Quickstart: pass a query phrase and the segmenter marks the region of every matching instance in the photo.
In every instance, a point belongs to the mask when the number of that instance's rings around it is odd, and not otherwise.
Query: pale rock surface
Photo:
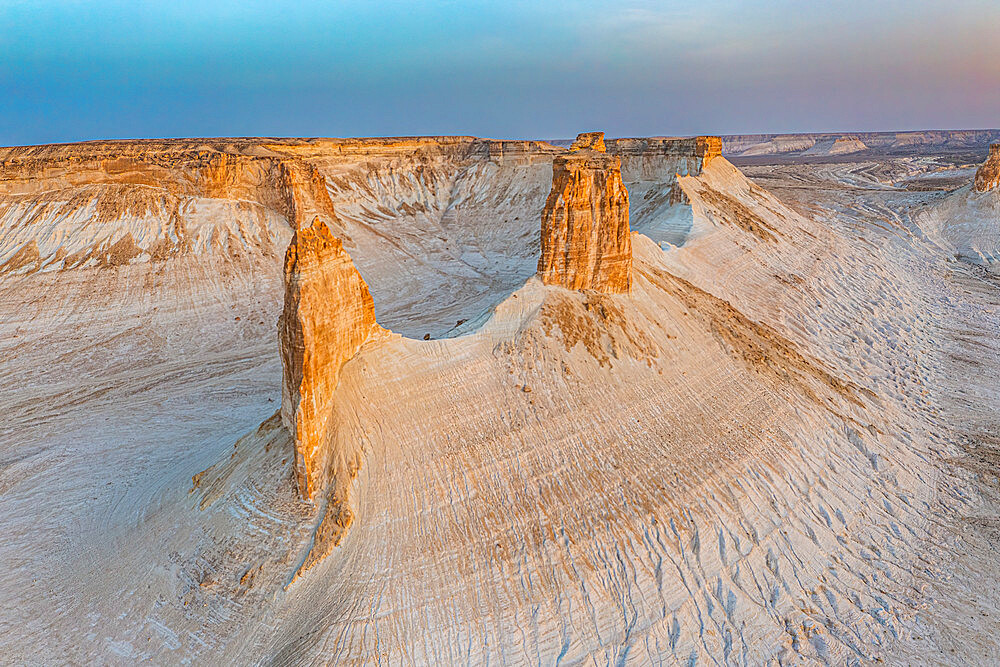
[[[927,238],[956,260],[982,266],[990,270],[1000,259],[1000,190],[995,186],[989,187],[994,177],[993,168],[1000,169],[1000,145],[991,154],[989,160],[978,169],[972,182],[950,192],[916,211],[914,218]]]
[[[802,152],[802,156],[817,156],[822,155],[826,156],[849,155],[868,150],[868,146],[863,143],[857,136],[851,135],[845,135],[818,141],[808,149]]]
[[[730,135],[722,137],[726,155],[755,156],[782,154],[825,155],[838,140],[847,138],[861,142],[870,153],[881,155],[919,155],[921,150],[929,153],[985,148],[1000,140],[1000,129],[986,130],[938,130],[907,132],[874,132],[777,134]]]
[[[829,155],[844,155],[863,151],[868,148],[865,143],[855,136],[847,136],[843,137],[838,137],[833,143],[829,150]]]
[[[622,158],[622,178],[629,193],[630,229],[648,236],[665,248],[682,245],[690,232],[693,222],[692,207],[678,181],[681,176],[700,174],[705,165],[721,155],[721,140],[717,137],[700,136],[691,138],[627,138],[607,140],[608,152]]]
[[[741,151],[740,155],[747,156],[756,156],[804,150],[811,148],[816,144],[816,140],[812,137],[807,135],[781,135],[773,137],[750,146]]]

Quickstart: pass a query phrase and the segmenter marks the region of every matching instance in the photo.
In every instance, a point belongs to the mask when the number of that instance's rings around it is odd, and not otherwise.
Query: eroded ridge
[[[979,192],[986,192],[997,188],[1000,184],[1000,144],[993,144],[990,148],[989,156],[987,160],[977,171],[975,179],[975,190]]]
[[[554,158],[552,186],[542,216],[541,255],[537,269],[543,283],[578,290],[590,289],[606,293],[628,293],[631,289],[631,272],[632,254],[629,224],[629,197],[621,176],[621,157],[606,154],[602,133],[586,133],[579,136],[568,154]]]
[[[355,355],[364,343],[377,328],[373,300],[368,288],[338,239],[333,236],[321,218],[315,217],[311,225],[297,230],[286,252],[284,268],[285,293],[283,310],[279,320],[279,342],[283,368],[281,417],[294,438],[295,476],[301,498],[310,499],[326,484],[332,452],[328,445],[332,403],[342,366]]]

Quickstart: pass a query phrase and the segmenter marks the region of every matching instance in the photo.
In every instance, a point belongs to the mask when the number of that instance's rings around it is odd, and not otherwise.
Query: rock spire
[[[986,192],[994,189],[1000,186],[1000,144],[993,144],[990,148],[989,156],[987,160],[978,170],[975,177],[975,190],[981,192]]]
[[[568,153],[554,158],[552,187],[542,215],[541,254],[537,269],[543,283],[578,290],[588,289],[608,293],[628,293],[631,288],[632,251],[629,224],[629,196],[621,177],[621,158],[606,154],[602,132],[580,134]]]
[[[329,443],[333,399],[342,366],[356,354],[364,343],[377,328],[373,300],[367,286],[338,239],[333,236],[321,218],[316,217],[312,224],[297,230],[286,252],[284,266],[285,295],[283,311],[279,320],[279,342],[283,372],[281,418],[294,437],[295,474],[300,496],[309,500],[325,483],[331,453]]]

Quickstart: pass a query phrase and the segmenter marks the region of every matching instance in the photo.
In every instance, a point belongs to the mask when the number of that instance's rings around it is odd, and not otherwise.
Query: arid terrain
[[[0,149],[0,664],[990,664],[1000,661],[1000,208],[1000,132],[981,131],[626,139],[582,135],[575,141],[497,141],[464,137],[373,139],[217,139],[114,141]]]

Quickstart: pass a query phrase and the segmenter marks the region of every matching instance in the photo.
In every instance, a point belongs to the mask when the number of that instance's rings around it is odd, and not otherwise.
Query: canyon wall
[[[687,138],[624,138],[607,140],[608,153],[621,157],[621,175],[630,196],[630,229],[644,234],[659,242],[679,245],[684,242],[692,222],[692,211],[687,197],[678,182],[678,176],[700,176],[704,167],[721,156],[721,141],[719,137],[702,136]]]
[[[603,133],[589,133],[579,137],[570,153],[556,157],[553,162],[552,187],[542,215],[541,254],[538,264],[538,271],[543,283],[577,290],[590,289],[607,293],[628,293],[631,288],[631,241],[629,227],[629,197],[621,176],[621,158],[604,152]]]
[[[284,279],[283,301],[263,304],[261,316],[236,318],[239,328],[270,329],[278,316],[282,363],[282,420],[294,437],[295,476],[301,498],[315,498],[329,482],[332,458],[345,454],[329,443],[333,397],[342,367],[379,327],[374,320],[409,338],[444,338],[472,331],[488,318],[494,307],[538,270],[546,283],[612,293],[631,290],[631,216],[639,223],[684,200],[675,176],[697,172],[721,152],[718,137],[604,140],[603,133],[585,133],[571,151],[538,141],[502,141],[464,137],[414,137],[367,139],[212,139],[91,142],[87,144],[0,148],[0,274],[23,276],[78,271],[80,283],[117,274],[121,293],[153,289],[163,275],[217,275],[220,284]],[[639,216],[629,206],[629,191],[643,194]]]
[[[720,137],[704,136],[687,138],[623,138],[606,140],[607,152],[620,157],[623,179],[627,182],[658,179],[678,174],[685,175],[696,175],[700,173],[700,169],[722,153],[722,146]]]
[[[182,142],[153,143],[99,142],[68,154],[61,146],[0,149],[0,222],[6,239],[0,257],[14,245],[23,258],[30,253],[32,262],[4,263],[0,270],[29,272],[115,266],[151,261],[156,262],[193,254],[251,255],[279,257],[289,230],[303,225],[314,215],[332,216],[332,208],[323,177],[314,166],[296,157],[275,154],[251,143],[230,145],[188,145]],[[39,225],[51,230],[50,234],[38,235]]]
[[[1000,144],[993,144],[990,149],[990,153],[987,160],[977,171],[975,178],[975,190],[979,192],[985,192],[997,188],[1000,183]]]

